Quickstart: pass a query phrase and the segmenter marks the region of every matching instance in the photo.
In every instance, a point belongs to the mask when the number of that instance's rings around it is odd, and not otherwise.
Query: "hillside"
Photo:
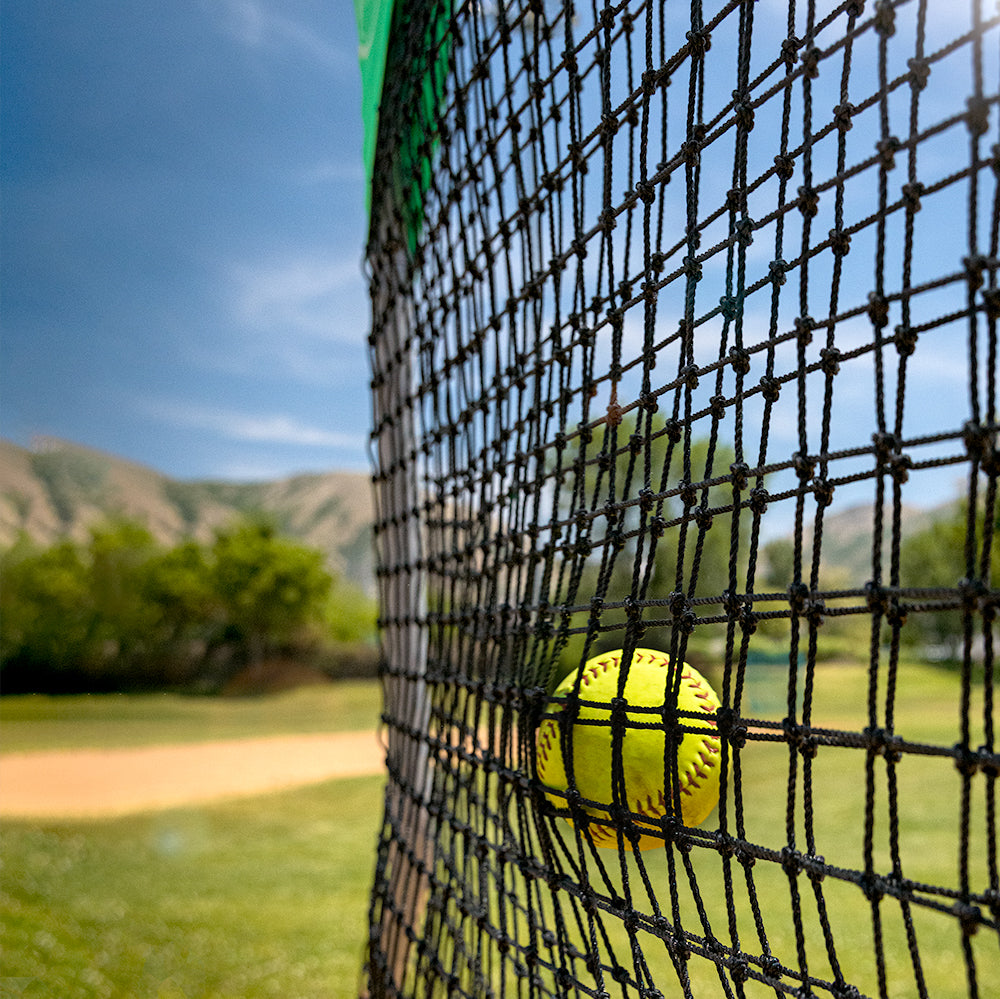
[[[43,545],[65,536],[83,540],[92,524],[110,516],[125,516],[145,524],[159,541],[169,544],[188,536],[207,541],[217,529],[242,514],[262,512],[271,516],[283,531],[326,553],[331,568],[373,594],[374,583],[371,527],[373,512],[369,476],[359,472],[314,473],[258,483],[174,480],[148,467],[62,440],[42,439],[30,450],[0,439],[0,545],[10,544],[22,530]]]

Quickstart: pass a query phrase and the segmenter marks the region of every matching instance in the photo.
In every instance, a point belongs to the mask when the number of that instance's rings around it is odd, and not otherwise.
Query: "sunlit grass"
[[[342,999],[356,995],[367,930],[368,891],[373,870],[382,781],[375,777],[344,780],[267,796],[194,809],[179,809],[113,821],[33,824],[6,821],[3,839],[4,871],[2,901],[4,953],[0,995],[16,987],[22,996],[70,999],[153,997],[200,999]]]
[[[794,878],[794,889],[780,864],[761,860],[746,871],[735,857],[729,864],[733,920],[727,901],[725,860],[711,845],[694,845],[686,861],[675,851],[673,872],[664,850],[628,856],[623,870],[611,851],[600,851],[604,871],[585,853],[589,883],[600,894],[624,899],[650,918],[658,911],[697,937],[739,949],[759,959],[769,951],[780,960],[788,987],[804,971],[827,982],[835,979],[834,964],[865,996],[880,996],[873,906],[851,877],[826,876],[815,889],[805,872]],[[795,849],[806,854],[811,837],[816,856],[848,872],[864,871],[868,782],[865,750],[840,746],[820,746],[807,771],[804,758],[784,744],[749,741],[741,753],[741,794],[730,785],[726,805],[726,827],[734,836],[741,821],[748,842],[776,853],[789,843],[787,802],[792,799],[791,820]],[[875,758],[872,774],[872,870],[883,877],[893,870],[889,815],[893,781],[898,819],[898,854],[904,879],[958,891],[960,874],[962,779],[951,757],[906,753],[891,771],[885,759]],[[929,997],[955,999],[970,995],[958,919],[929,905],[911,904],[909,910],[920,958],[919,973],[913,966],[901,902],[886,894],[877,907],[888,998],[918,996],[918,973]],[[911,662],[900,667],[893,707],[895,732],[910,742],[949,749],[961,731],[961,688],[958,673]],[[815,679],[812,726],[861,733],[869,724],[868,672],[864,666],[822,666]],[[665,996],[682,995],[681,976],[688,975],[696,999],[720,999],[727,995],[714,962],[694,953],[679,971],[663,940],[645,928],[636,933],[648,975]],[[990,888],[986,779],[981,773],[974,778],[970,800],[969,879],[973,892]],[[971,940],[982,995],[1000,983],[1000,951],[996,933],[982,928]],[[601,916],[611,945],[601,953],[608,969],[619,961],[631,980],[639,977],[626,931],[617,917]],[[779,668],[767,667],[774,691],[756,689],[758,718],[778,721],[788,710],[781,695],[788,676]],[[982,737],[982,688],[973,691],[970,706],[972,746]],[[883,672],[875,689],[875,725],[886,726],[886,678]],[[746,999],[775,996],[775,990],[755,980],[744,984]],[[805,953],[799,955],[793,900],[797,893]],[[948,910],[954,899],[918,891],[926,899]],[[577,851],[568,825],[558,822],[572,855]],[[706,831],[720,827],[718,809],[704,824]],[[824,937],[821,903],[828,917],[831,947]],[[761,928],[754,919],[751,895],[758,900]]]
[[[5,825],[4,974],[30,981],[27,996],[339,997],[356,994],[380,806],[380,778],[343,781],[201,809],[183,809],[116,821]],[[750,901],[757,898],[766,944],[787,970],[800,973],[791,885],[780,865],[760,860],[747,872],[734,858],[730,867],[736,938],[730,923],[723,859],[715,849],[695,845],[690,854],[690,878],[678,853],[673,879],[664,851],[649,851],[620,869],[615,851],[600,851],[609,880],[589,861],[586,873],[595,892],[627,898],[641,914],[659,911],[699,937],[713,937],[759,958],[764,952]],[[727,828],[735,834],[738,810],[749,842],[777,851],[787,842],[786,805],[793,776],[795,847],[805,853],[810,828],[817,854],[848,871],[864,870],[867,781],[864,749],[821,745],[811,765],[811,826],[807,826],[804,759],[784,745],[750,740],[741,752],[742,794],[727,797]],[[28,720],[27,709],[39,711],[47,702],[23,698],[19,723],[53,744],[79,744],[120,723],[135,743],[178,740],[174,732],[252,734],[289,730],[296,700],[308,719],[298,730],[365,727],[378,710],[378,688],[364,684],[306,691],[258,701],[222,702],[180,701],[57,699],[68,717]],[[951,759],[907,752],[896,766],[899,851],[904,878],[946,888],[959,887],[961,778]],[[879,993],[872,905],[855,883],[830,875],[819,884],[832,932],[833,950],[824,941],[819,905],[808,876],[796,877],[808,973],[830,981],[835,960],[846,978],[871,997]],[[912,742],[947,747],[956,742],[961,725],[960,683],[956,673],[918,664],[902,665],[893,706],[896,732]],[[916,904],[910,908],[928,996],[956,999],[969,995],[958,920]],[[815,727],[861,732],[869,723],[867,669],[830,665],[816,675],[812,721]],[[549,894],[544,884],[526,880],[509,863],[489,917],[496,926],[501,898],[521,948],[533,943],[522,909],[530,896],[554,927],[553,904],[570,914],[572,893]],[[888,895],[879,903],[888,997],[900,999],[918,995],[900,903]],[[893,869],[889,835],[890,769],[880,757],[873,768],[872,865],[883,876]],[[985,775],[975,775],[971,795],[969,873],[974,892],[989,887]],[[684,993],[663,940],[641,928],[636,935],[651,979],[667,998]],[[637,975],[627,934],[617,917],[600,915],[610,945],[600,944],[608,991],[621,993],[610,977],[612,953],[630,979]],[[971,941],[984,997],[1000,979],[1000,951],[996,934],[983,928]],[[713,964],[694,953],[685,965],[695,999],[726,996]],[[788,677],[770,666],[774,698],[757,689],[760,720],[778,720],[785,711],[780,694]],[[492,963],[491,978],[513,981],[517,947]],[[976,690],[971,701],[973,746],[982,734],[983,692]],[[883,670],[875,692],[876,724],[886,723],[886,677]],[[775,996],[775,990],[752,980],[743,986],[746,999]],[[557,821],[569,850],[575,851],[571,828]],[[702,828],[718,826],[717,813]],[[501,876],[490,866],[488,883]]]
[[[377,680],[358,680],[301,687],[285,693],[261,697],[231,698],[188,696],[175,694],[27,695],[0,698],[0,751],[136,746],[290,734],[375,729],[381,707],[381,696]]]

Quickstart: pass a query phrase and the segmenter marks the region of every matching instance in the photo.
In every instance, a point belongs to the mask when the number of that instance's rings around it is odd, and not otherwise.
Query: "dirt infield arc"
[[[384,750],[375,732],[298,735],[136,748],[60,750],[0,755],[0,815],[10,818],[95,818],[210,802],[226,798],[256,794],[341,777],[373,775],[383,772]]]

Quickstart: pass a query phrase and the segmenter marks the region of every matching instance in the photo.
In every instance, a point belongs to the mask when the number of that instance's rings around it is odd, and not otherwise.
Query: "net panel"
[[[382,102],[370,241],[375,477],[389,779],[372,900],[367,989],[376,996],[989,996],[1000,979],[1000,884],[996,847],[995,640],[998,599],[997,532],[998,92],[1000,21],[992,4],[973,2],[625,2],[609,4],[513,2],[403,4],[394,23]],[[696,829],[667,814],[658,850],[595,849],[571,787],[561,809],[545,797],[536,778],[536,730],[558,680],[598,652],[654,646],[704,670],[720,693],[721,795],[717,811]],[[626,846],[635,818],[619,808],[615,829]],[[920,511],[954,495],[946,518]]]

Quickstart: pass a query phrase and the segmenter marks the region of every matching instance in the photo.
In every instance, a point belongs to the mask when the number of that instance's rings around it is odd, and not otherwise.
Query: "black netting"
[[[998,601],[997,378],[1000,17],[987,0],[685,2],[415,2],[398,2],[382,104],[370,244],[375,473],[389,779],[372,902],[368,986],[372,996],[983,996],[1000,989],[1000,887],[996,843],[995,642]],[[536,731],[557,681],[598,652],[655,647],[705,672],[720,695],[721,795],[717,810],[697,828],[670,813],[661,823],[662,846],[641,852],[592,846],[571,785],[562,809],[544,796],[536,776]],[[608,802],[626,844],[635,817]]]

